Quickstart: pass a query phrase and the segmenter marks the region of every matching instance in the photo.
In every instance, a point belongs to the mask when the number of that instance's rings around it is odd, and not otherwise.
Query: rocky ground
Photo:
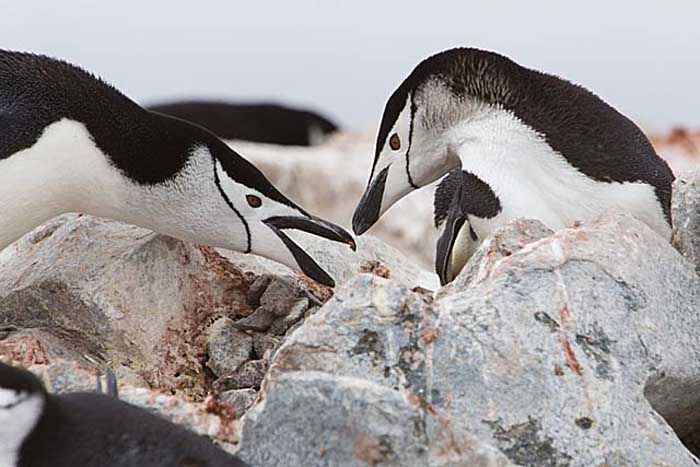
[[[0,356],[39,373],[51,391],[94,390],[95,371],[110,367],[118,374],[122,399],[146,407],[211,438],[255,466],[694,466],[700,453],[700,336],[700,176],[688,175],[677,181],[674,197],[674,237],[673,246],[630,216],[613,214],[554,233],[535,221],[519,220],[489,238],[453,283],[439,290],[435,275],[426,271],[434,250],[430,220],[431,195],[427,189],[408,197],[373,233],[396,245],[399,250],[372,236],[360,237],[357,254],[342,246],[307,237],[296,238],[337,280],[336,290],[327,289],[279,265],[260,258],[191,245],[131,226],[78,215],[57,217],[0,253]],[[278,149],[251,145],[236,147],[260,165],[282,189],[312,211],[346,224],[366,180],[348,175],[310,191],[300,180],[322,180],[333,174],[366,174],[372,145],[360,146],[340,138],[324,149]]]

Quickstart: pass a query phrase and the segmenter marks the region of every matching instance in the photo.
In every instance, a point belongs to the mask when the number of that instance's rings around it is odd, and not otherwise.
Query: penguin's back
[[[338,127],[332,122],[318,113],[269,103],[247,104],[238,104],[216,101],[180,101],[148,107],[153,111],[177,117],[189,121],[206,128],[221,138],[232,140],[243,140],[273,144],[306,146],[316,144],[315,139],[321,139],[324,135],[337,131]]]

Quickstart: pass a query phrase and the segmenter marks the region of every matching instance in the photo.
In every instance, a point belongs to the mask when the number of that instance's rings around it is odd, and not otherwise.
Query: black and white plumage
[[[435,267],[442,285],[452,281],[474,253],[486,236],[485,232],[489,231],[492,223],[498,222],[497,217],[502,211],[499,199],[486,183],[474,175],[459,169],[454,169],[442,180],[435,191],[434,204],[434,226],[441,232],[436,245]]]
[[[49,394],[35,375],[28,371],[0,363],[0,465],[4,467],[183,467],[246,467],[245,463],[215,446],[209,439],[195,434],[147,411],[107,395],[92,393],[77,393],[58,395]]]
[[[180,118],[192,122],[208,129],[221,138],[228,140],[242,140],[279,145],[312,146],[320,144],[330,135],[338,130],[338,126],[327,118],[315,112],[269,103],[259,103],[239,104],[217,101],[198,101],[179,101],[149,106],[149,110]]]
[[[499,54],[470,48],[459,48],[440,53],[421,62],[388,99],[378,134],[374,162],[368,186],[354,214],[352,226],[358,235],[369,229],[390,206],[405,195],[434,181],[456,168],[461,168],[485,182],[500,201],[502,210],[483,234],[487,235],[504,223],[519,217],[535,218],[556,231],[578,220],[587,220],[611,209],[633,214],[665,238],[670,238],[670,203],[673,175],[666,163],[657,155],[647,138],[635,124],[588,90],[557,77],[526,68]]]
[[[301,270],[314,279],[327,285],[334,285],[326,272],[283,232],[295,228],[355,247],[352,237],[341,227],[311,216],[277,190],[259,170],[207,130],[182,120],[147,111],[102,81],[73,65],[44,56],[0,50],[0,250],[47,219],[66,212],[80,212],[139,225],[186,241],[261,255]]]

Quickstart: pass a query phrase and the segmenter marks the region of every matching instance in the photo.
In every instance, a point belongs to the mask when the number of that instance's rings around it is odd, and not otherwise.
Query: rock
[[[501,259],[508,257],[532,243],[552,235],[553,231],[537,220],[523,219],[517,219],[497,230],[490,236],[486,238],[453,282],[449,283],[439,291],[439,297],[463,290],[486,279]]]
[[[392,388],[407,388],[425,398],[428,356],[425,342],[430,339],[438,316],[420,295],[412,293],[404,285],[386,281],[376,276],[366,274],[357,277],[341,290],[343,294],[331,300],[289,337],[279,349],[273,359],[268,379],[274,379],[278,374],[293,371],[322,371],[328,373],[367,379]]]
[[[258,390],[260,386],[268,366],[267,361],[263,359],[251,360],[243,364],[237,371],[230,375],[218,379],[215,383],[215,387],[222,391],[252,388]]]
[[[244,389],[237,389],[225,391],[220,394],[220,397],[223,402],[231,406],[239,417],[247,411],[253,404],[258,394],[257,390],[250,388]]]
[[[692,172],[678,177],[673,185],[672,208],[673,230],[673,245],[683,256],[694,265],[696,272],[700,273],[700,172]]]
[[[65,215],[51,221],[0,252],[0,326],[12,326],[16,329],[4,342],[12,341],[12,335],[37,342],[45,355],[35,354],[35,358],[51,361],[57,358],[90,363],[89,367],[124,366],[145,380],[151,387],[185,392],[190,397],[202,399],[205,395],[207,383],[201,356],[205,354],[207,325],[216,317],[224,315],[234,318],[247,315],[252,311],[246,300],[248,286],[242,273],[211,249],[194,246],[136,227],[85,216]],[[24,365],[43,361],[23,361]]]
[[[387,275],[393,279],[410,287],[420,286],[429,290],[436,290],[439,286],[439,280],[431,265],[429,271],[418,266],[404,254],[376,238],[366,235],[356,239],[358,251],[354,252],[345,245],[321,240],[299,232],[289,232],[290,236],[325,270],[336,280],[336,288],[360,273],[371,271],[376,271],[378,275]],[[233,252],[220,251],[239,269],[245,271],[251,271],[257,274],[270,274],[281,276],[294,274],[291,270],[277,263],[256,256]],[[430,247],[431,256],[435,247],[433,243]]]
[[[455,455],[454,439],[443,439],[441,445],[429,445],[426,438],[424,412],[410,402],[402,393],[360,378],[336,377],[317,372],[294,372],[281,376],[266,392],[262,401],[247,414],[237,455],[251,464],[259,467],[328,465],[333,466],[406,466],[416,467],[432,465],[495,466],[513,466],[509,461],[495,449],[470,438],[461,439],[460,453]],[[453,461],[458,456],[459,464]]]
[[[263,333],[254,333],[253,338],[254,352],[258,359],[264,358],[273,352],[277,349],[281,342],[280,338]]]
[[[236,329],[233,321],[228,318],[220,318],[212,324],[208,330],[207,347],[209,358],[206,365],[218,376],[224,376],[232,374],[244,363],[250,359],[253,348],[253,338],[244,332]]]
[[[499,449],[513,464],[538,466],[641,465],[692,466],[699,462],[683,444],[697,452],[700,431],[700,340],[696,337],[700,324],[700,280],[684,259],[663,239],[633,217],[607,215],[596,221],[562,230],[512,253],[480,256],[477,270],[488,271],[462,289],[452,288],[430,304],[401,284],[377,277],[359,276],[335,292],[335,297],[291,335],[274,356],[262,388],[269,398],[286,377],[317,371],[339,384],[342,378],[360,378],[401,394],[425,412],[425,436],[429,447],[465,434]],[[520,238],[524,223],[518,221],[501,232],[501,239]],[[317,433],[330,416],[304,427],[307,433]],[[267,410],[259,405],[251,413],[254,428]],[[295,444],[313,445],[315,436],[295,438]],[[542,229],[533,238],[548,234]]]

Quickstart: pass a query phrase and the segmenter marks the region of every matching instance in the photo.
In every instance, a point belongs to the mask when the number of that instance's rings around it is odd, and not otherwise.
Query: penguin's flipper
[[[107,385],[107,395],[111,396],[118,399],[119,398],[118,389],[117,378],[109,366],[106,371]]]

